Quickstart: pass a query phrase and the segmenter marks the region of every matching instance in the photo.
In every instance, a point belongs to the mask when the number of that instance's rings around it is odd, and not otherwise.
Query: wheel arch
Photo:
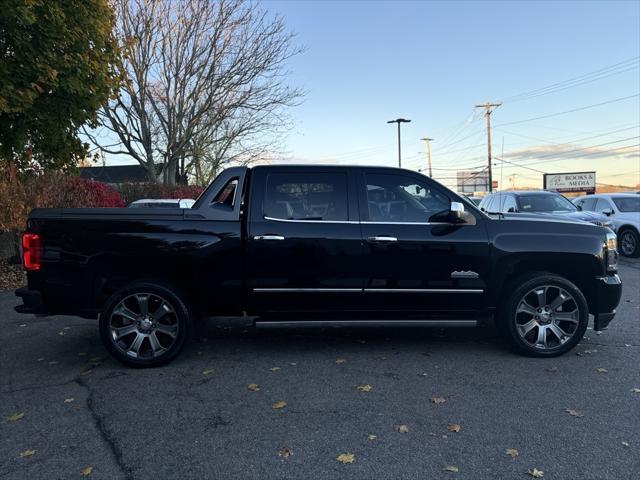
[[[593,261],[577,261],[573,258],[567,258],[563,255],[531,255],[505,260],[497,270],[502,273],[496,278],[494,296],[494,301],[497,306],[501,305],[508,296],[523,282],[519,279],[529,278],[533,274],[553,274],[565,278],[577,286],[586,298],[590,314],[595,310],[595,289],[593,279],[600,274]]]

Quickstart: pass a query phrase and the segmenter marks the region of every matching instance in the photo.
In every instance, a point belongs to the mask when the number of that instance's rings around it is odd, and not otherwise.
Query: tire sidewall
[[[557,275],[545,273],[536,273],[520,279],[517,287],[509,296],[502,313],[509,338],[512,344],[519,352],[530,356],[545,357],[553,357],[561,355],[571,350],[580,342],[586,331],[589,320],[588,305],[584,296],[578,287],[568,280]],[[545,350],[535,349],[520,338],[516,325],[515,311],[521,298],[529,291],[541,285],[551,285],[563,288],[572,295],[579,310],[579,322],[576,330],[571,339],[556,348]]]
[[[171,286],[151,281],[140,281],[127,286],[113,294],[106,302],[99,319],[99,329],[102,342],[111,355],[124,364],[135,367],[153,367],[166,364],[178,355],[191,336],[193,330],[190,312],[179,294]],[[113,310],[121,300],[131,295],[142,292],[156,294],[168,301],[174,309],[179,325],[177,339],[169,349],[160,357],[149,359],[138,359],[123,354],[113,343],[111,336],[109,321]]]

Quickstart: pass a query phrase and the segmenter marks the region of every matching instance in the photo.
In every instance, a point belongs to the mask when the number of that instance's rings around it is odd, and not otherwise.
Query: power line
[[[551,114],[510,122],[508,122],[496,125],[495,128],[510,125],[518,124],[540,119],[552,117],[565,114],[584,110],[597,107],[604,105],[622,101],[640,96],[640,92],[636,94],[618,98],[595,104],[585,106],[569,110],[558,112]]]
[[[503,100],[505,103],[525,100],[543,95],[554,93],[571,88],[579,86],[606,78],[611,76],[620,74],[628,71],[637,69],[639,65],[639,57],[634,57],[624,61],[575,77],[548,85],[543,87],[507,97]]]

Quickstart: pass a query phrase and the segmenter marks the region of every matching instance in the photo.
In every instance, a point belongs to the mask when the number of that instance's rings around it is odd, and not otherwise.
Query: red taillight
[[[22,248],[23,266],[28,271],[33,271],[41,269],[41,238],[39,234],[25,233],[22,236]]]

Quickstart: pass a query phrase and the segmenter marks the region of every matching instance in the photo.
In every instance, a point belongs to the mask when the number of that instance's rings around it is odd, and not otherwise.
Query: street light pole
[[[398,141],[398,160],[399,168],[401,168],[401,129],[400,124],[403,123],[409,123],[412,121],[407,119],[402,118],[398,118],[394,120],[387,121],[388,124],[395,123],[397,123]]]

